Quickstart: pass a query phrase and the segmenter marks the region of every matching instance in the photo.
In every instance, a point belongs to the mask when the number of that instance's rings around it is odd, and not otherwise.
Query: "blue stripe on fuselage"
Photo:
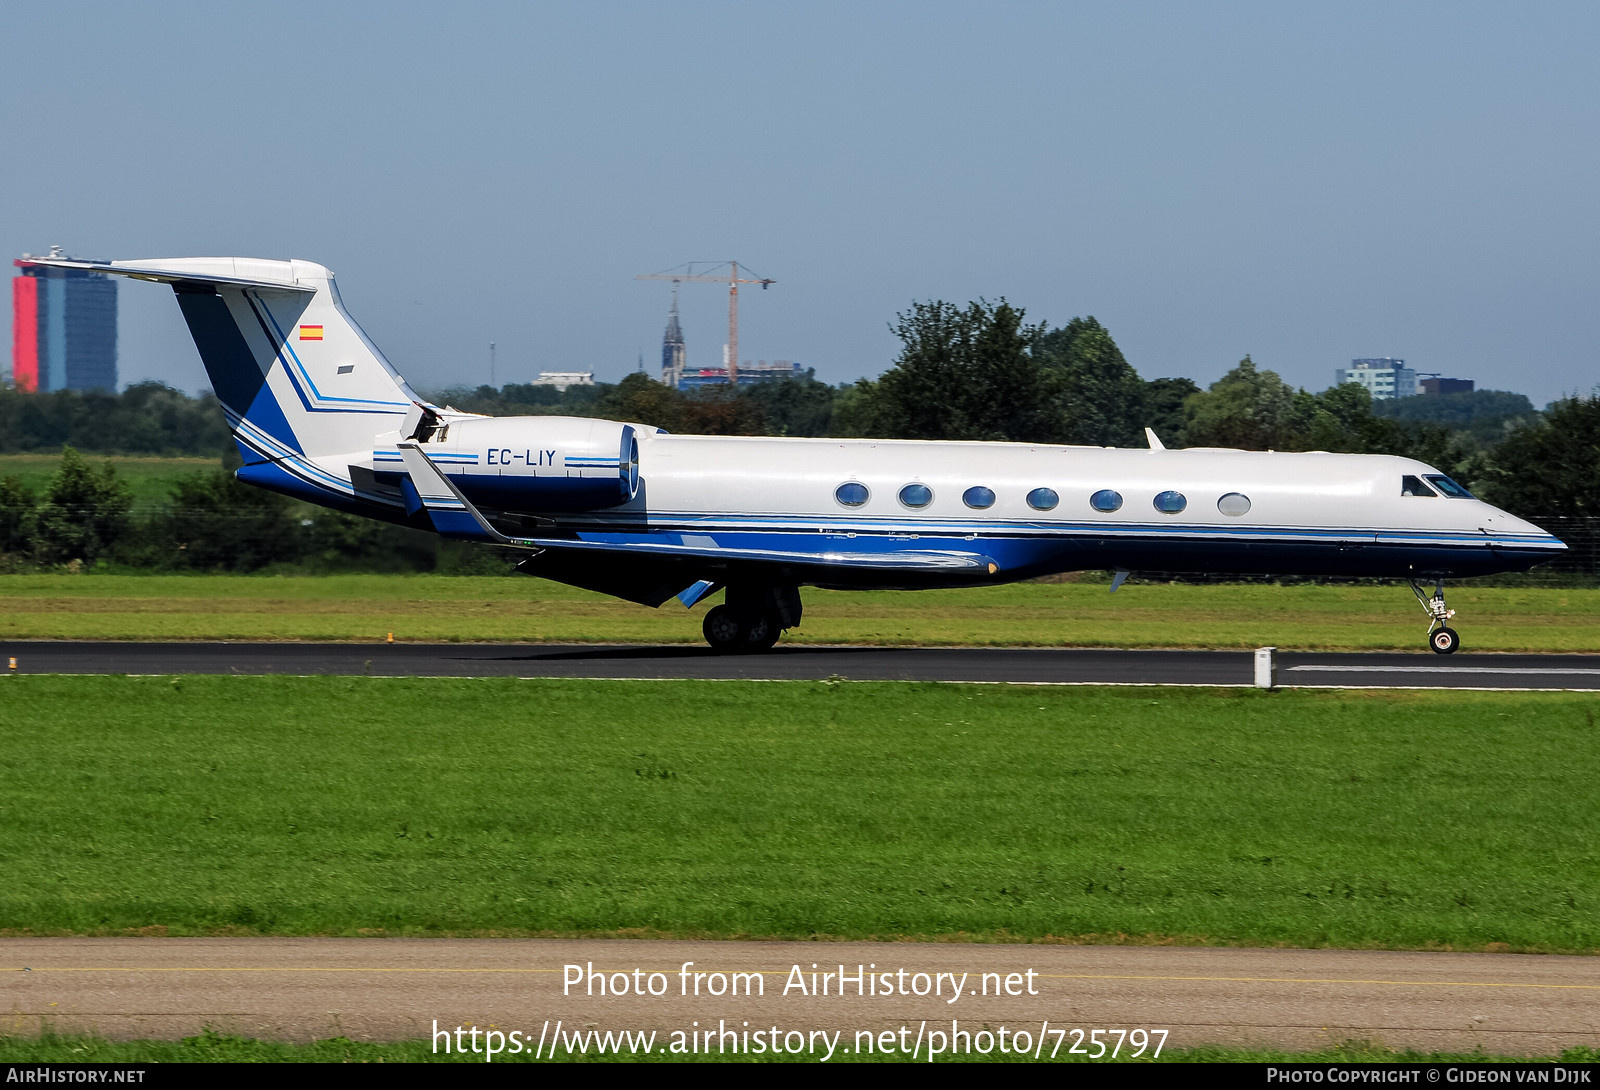
[[[702,527],[671,530],[627,532],[580,531],[578,537],[583,541],[622,545],[714,548],[732,551],[782,553],[795,557],[795,563],[827,564],[826,553],[867,553],[977,551],[994,559],[1000,570],[991,577],[969,574],[952,576],[951,583],[1006,581],[1063,571],[1122,567],[1135,570],[1291,574],[1313,571],[1330,575],[1361,575],[1403,577],[1413,574],[1473,575],[1525,569],[1550,558],[1550,550],[1491,548],[1481,543],[1471,546],[1438,544],[1406,545],[1326,541],[1179,539],[1157,535],[1116,538],[1074,532],[970,535],[743,531],[719,528],[711,538]],[[870,583],[875,576],[863,572],[862,579]]]

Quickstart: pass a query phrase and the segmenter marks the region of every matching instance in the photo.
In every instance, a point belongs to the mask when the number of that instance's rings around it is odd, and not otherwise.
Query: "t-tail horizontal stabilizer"
[[[408,514],[424,511],[437,532],[443,537],[490,542],[501,545],[529,547],[534,543],[525,539],[511,538],[497,531],[414,442],[402,442],[397,445],[409,476],[401,481]]]

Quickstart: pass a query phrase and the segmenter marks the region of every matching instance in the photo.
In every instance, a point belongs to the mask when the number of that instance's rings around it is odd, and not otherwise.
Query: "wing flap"
[[[670,544],[644,540],[633,542],[596,542],[564,538],[531,538],[515,540],[544,549],[625,556],[646,555],[663,558],[676,557],[701,560],[770,563],[831,567],[841,566],[888,571],[969,570],[993,572],[998,568],[990,557],[979,553],[949,550],[898,550],[891,552],[857,552],[830,550],[809,551]]]

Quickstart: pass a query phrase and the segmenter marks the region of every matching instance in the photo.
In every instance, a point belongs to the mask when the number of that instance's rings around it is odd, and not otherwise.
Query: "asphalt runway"
[[[0,1021],[9,1033],[91,1031],[113,1038],[177,1038],[211,1030],[295,1041],[342,1035],[359,1040],[425,1039],[436,1027],[517,1030],[532,1044],[555,1030],[655,1030],[663,1047],[673,1031],[731,1030],[742,1047],[746,1029],[780,1032],[842,1031],[835,1048],[865,1047],[856,1032],[889,1033],[907,1053],[920,1031],[924,1060],[930,1032],[1021,1030],[1045,1050],[1078,1044],[1071,1031],[1111,1030],[1166,1030],[1165,1048],[1226,1045],[1305,1049],[1351,1041],[1373,1041],[1392,1048],[1553,1055],[1568,1047],[1600,1045],[1600,958],[1490,954],[1031,945],[583,940],[202,938],[0,938]],[[758,994],[729,995],[733,973],[759,973]],[[591,994],[590,972],[604,975],[607,994]],[[851,979],[866,965],[868,978],[837,985],[840,965]]]
[[[18,673],[111,674],[248,674],[559,678],[938,681],[1047,684],[1246,686],[1253,684],[1252,652],[1079,649],[911,648],[781,646],[763,654],[721,655],[699,646],[631,646],[464,644],[334,644],[214,642],[154,643],[16,641],[0,644],[0,656],[15,660]],[[1600,690],[1600,656],[1480,654],[1436,655],[1424,653],[1280,653],[1277,684],[1288,687],[1541,689]]]

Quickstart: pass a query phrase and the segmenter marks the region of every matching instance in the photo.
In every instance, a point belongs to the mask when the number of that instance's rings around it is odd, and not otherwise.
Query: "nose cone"
[[[1513,547],[1535,549],[1545,554],[1547,559],[1568,551],[1568,546],[1558,538],[1532,523],[1484,503],[1481,528],[1497,538],[1507,539],[1505,543]]]

